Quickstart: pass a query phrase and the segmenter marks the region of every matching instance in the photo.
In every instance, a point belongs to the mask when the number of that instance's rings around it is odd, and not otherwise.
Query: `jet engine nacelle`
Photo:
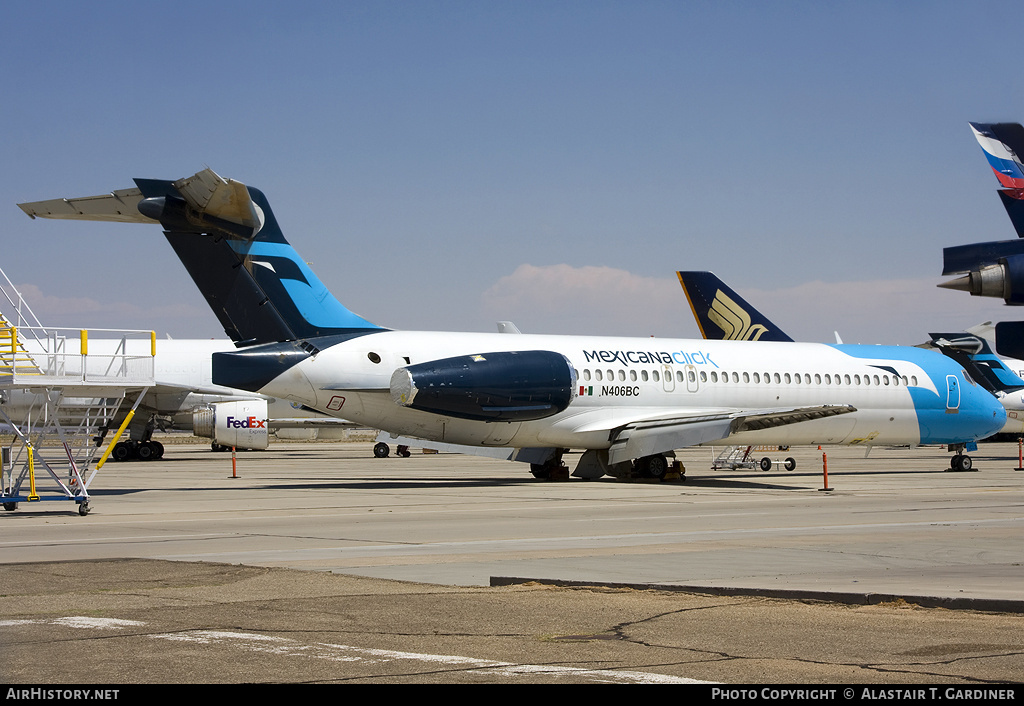
[[[211,438],[214,443],[227,447],[262,450],[268,448],[268,407],[266,399],[224,402],[216,403],[193,410],[193,433],[197,436]]]
[[[418,410],[464,419],[480,421],[526,421],[546,418],[564,410],[573,399],[576,385],[576,373],[570,361],[560,353],[548,351],[517,351],[453,357],[399,368],[393,373],[390,383],[391,395],[396,404]]]
[[[967,274],[957,279],[941,283],[937,286],[943,288],[967,291],[973,296],[1002,297],[1007,305],[1024,305],[1024,254],[1014,254],[999,258],[992,264],[978,265],[968,271]]]

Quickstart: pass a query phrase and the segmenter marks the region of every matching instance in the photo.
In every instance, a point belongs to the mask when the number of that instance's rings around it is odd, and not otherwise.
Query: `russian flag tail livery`
[[[1024,155],[1024,126],[1017,123],[969,123],[971,128],[983,151],[989,164],[1003,188],[999,192],[1000,199],[1019,237],[1024,237],[1024,164],[1020,155]]]
[[[1024,165],[1018,155],[1024,153],[1024,127],[1016,123],[969,123],[991,167],[1002,186],[1009,189],[1024,189]]]
[[[767,318],[755,309],[711,272],[691,271],[678,271],[677,275],[704,339],[715,340],[735,340],[792,342],[793,340]]]
[[[137,206],[140,213],[161,223],[167,238],[229,336],[239,346],[294,340],[327,335],[360,333],[383,330],[347,309],[331,294],[284,237],[264,193],[238,182],[223,179],[209,169],[176,182],[135,179],[141,198]]]

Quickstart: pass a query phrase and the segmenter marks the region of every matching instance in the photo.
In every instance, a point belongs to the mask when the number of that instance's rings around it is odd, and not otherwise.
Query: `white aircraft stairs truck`
[[[155,333],[148,331],[102,331],[104,339],[119,339],[119,346],[89,353],[89,330],[43,327],[6,275],[0,269],[0,424],[5,425],[0,462],[0,502],[5,510],[14,511],[23,503],[57,500],[74,501],[83,517],[90,511],[89,487],[134,413],[146,390],[154,384]],[[128,340],[148,337],[151,343],[149,355],[128,355]],[[106,449],[94,465],[93,461],[106,441]]]

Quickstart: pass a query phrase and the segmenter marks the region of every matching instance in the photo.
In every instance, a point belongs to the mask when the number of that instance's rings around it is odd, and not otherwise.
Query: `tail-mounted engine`
[[[573,399],[576,383],[576,373],[570,361],[562,354],[549,351],[515,351],[453,357],[399,368],[393,373],[390,384],[392,399],[401,406],[447,416],[478,421],[527,421],[545,418],[565,410]]]

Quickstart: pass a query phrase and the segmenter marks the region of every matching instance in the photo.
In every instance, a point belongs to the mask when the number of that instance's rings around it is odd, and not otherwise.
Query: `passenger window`
[[[689,382],[695,382],[696,380],[696,376],[695,371],[692,370],[688,371],[688,376]]]
[[[825,374],[824,377],[824,383],[827,385],[831,385],[832,383],[830,374]]]
[[[658,371],[652,371],[652,379],[655,383],[660,381],[660,376]]]
[[[600,370],[596,370],[595,373],[595,380],[598,381],[602,381],[603,379],[602,371]]]
[[[644,370],[642,371],[641,372],[641,378],[643,382],[647,382],[649,378],[648,371]]]
[[[618,377],[620,381],[625,381],[625,371],[623,370],[619,370],[618,373]]]
[[[634,370],[630,370],[630,377],[631,381],[636,381],[638,377],[636,371]]]
[[[708,379],[707,373],[705,371],[701,371],[700,374],[700,379],[702,383],[706,383]]]
[[[710,376],[711,380],[712,383],[716,383],[718,381],[718,377],[717,372],[713,371],[712,371]]]
[[[743,374],[743,381],[744,383],[748,383],[750,382],[750,378],[749,373],[745,372]]]
[[[734,372],[732,374],[732,379],[733,383],[738,383],[739,381],[739,377],[738,373]]]
[[[849,374],[845,374],[843,378],[846,385],[850,385],[851,383],[851,379]]]
[[[781,384],[782,380],[780,374],[775,372],[774,376],[774,380],[777,385]]]
[[[756,383],[760,383],[760,377],[759,373],[755,372],[754,374],[753,372],[753,382]]]
[[[820,374],[815,374],[814,379],[814,381],[816,385],[820,385],[821,383],[821,378]]]
[[[591,379],[591,373],[589,369],[585,369],[583,374],[584,376],[584,380],[586,381],[590,381]]]
[[[682,371],[678,370],[677,372],[676,370],[676,377],[678,382],[684,382],[684,376]]]

